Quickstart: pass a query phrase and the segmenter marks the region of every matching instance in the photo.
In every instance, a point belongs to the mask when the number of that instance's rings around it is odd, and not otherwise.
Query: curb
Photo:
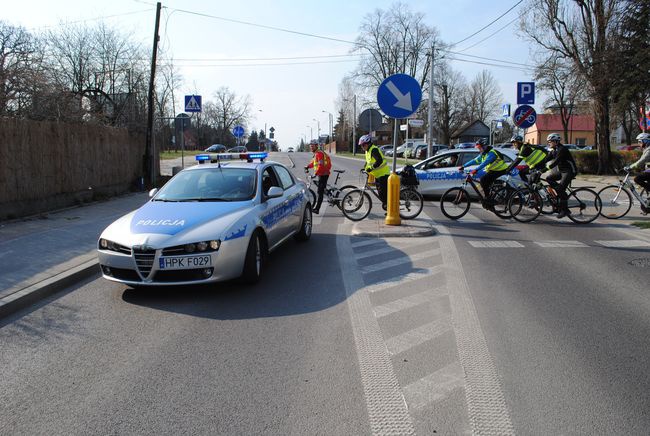
[[[352,236],[361,237],[375,237],[379,238],[388,237],[422,237],[435,235],[438,233],[432,224],[420,221],[417,221],[418,225],[407,224],[403,224],[399,226],[391,226],[384,224],[383,220],[374,220],[370,222],[356,223],[353,227],[352,232]]]
[[[0,319],[14,313],[21,309],[52,295],[82,280],[99,273],[98,262],[96,258],[85,262],[77,266],[14,293],[0,299]]]

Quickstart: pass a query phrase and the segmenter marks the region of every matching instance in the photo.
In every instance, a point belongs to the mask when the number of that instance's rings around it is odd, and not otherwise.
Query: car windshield
[[[244,201],[254,198],[256,191],[256,173],[255,169],[221,167],[223,168],[209,168],[197,170],[184,171],[179,173],[160,189],[152,201],[171,202],[204,201]]]

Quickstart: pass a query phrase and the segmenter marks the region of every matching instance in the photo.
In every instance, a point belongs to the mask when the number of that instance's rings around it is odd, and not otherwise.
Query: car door
[[[262,199],[260,217],[266,232],[269,244],[269,248],[272,248],[287,236],[287,229],[285,209],[287,205],[285,202],[288,199],[285,190],[283,195],[279,197],[273,198],[268,197],[267,193],[271,187],[278,187],[282,189],[282,186],[274,170],[272,165],[268,165],[262,171],[261,179]]]
[[[287,226],[286,233],[289,234],[300,228],[303,210],[302,209],[302,189],[298,187],[294,178],[286,168],[280,165],[274,165],[273,167],[284,190],[287,198],[285,201],[285,208],[286,218],[285,225]]]
[[[418,176],[420,183],[419,190],[422,194],[429,195],[440,195],[453,186],[458,186],[462,180],[462,175],[458,170],[461,153],[454,151],[435,156],[415,168],[426,173]]]

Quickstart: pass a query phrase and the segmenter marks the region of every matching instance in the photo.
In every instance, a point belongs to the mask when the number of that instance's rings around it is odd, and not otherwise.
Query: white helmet
[[[370,144],[372,143],[372,139],[371,135],[365,135],[361,136],[358,142],[358,145]]]
[[[643,132],[636,136],[637,141],[642,143],[645,145],[649,145],[650,143],[650,134],[648,133]]]
[[[547,141],[555,141],[559,143],[561,140],[561,138],[559,134],[557,133],[552,133],[547,136]]]

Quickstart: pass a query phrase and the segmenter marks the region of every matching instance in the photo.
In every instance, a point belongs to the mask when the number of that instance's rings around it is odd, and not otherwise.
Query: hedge
[[[597,150],[579,150],[571,152],[578,168],[579,173],[586,174],[596,174],[598,167],[598,154]],[[619,169],[626,165],[634,162],[639,159],[642,151],[636,150],[631,151],[612,151],[612,161],[615,169]]]

